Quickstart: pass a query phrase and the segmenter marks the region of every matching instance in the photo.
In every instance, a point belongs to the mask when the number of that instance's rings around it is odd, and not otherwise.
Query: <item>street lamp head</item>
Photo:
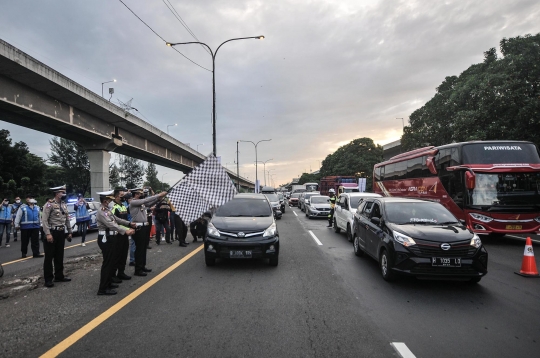
[[[113,82],[116,82],[116,79],[113,79]]]
[[[257,37],[261,40],[265,38],[265,36],[260,35],[262,36]]]
[[[168,47],[172,47],[172,44],[168,42],[166,42],[166,44]]]

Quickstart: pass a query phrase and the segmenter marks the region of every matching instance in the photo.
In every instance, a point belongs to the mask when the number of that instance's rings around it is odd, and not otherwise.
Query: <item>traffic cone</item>
[[[521,276],[528,277],[532,277],[539,278],[540,276],[537,269],[533,249],[531,237],[527,237],[525,247],[523,259],[521,268],[520,272],[514,272]]]

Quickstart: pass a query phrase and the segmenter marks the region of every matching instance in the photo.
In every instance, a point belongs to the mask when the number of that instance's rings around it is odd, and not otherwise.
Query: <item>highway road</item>
[[[0,256],[6,271],[0,291],[6,298],[0,300],[0,356],[11,357],[45,356],[82,357],[108,356],[261,357],[398,357],[409,353],[417,357],[480,357],[537,356],[540,342],[540,280],[524,278],[513,273],[520,268],[524,245],[523,239],[507,237],[497,240],[483,240],[489,255],[488,275],[478,284],[455,281],[427,281],[405,278],[391,284],[382,280],[376,261],[366,257],[358,258],[344,235],[327,228],[325,220],[309,220],[296,208],[289,208],[278,224],[281,243],[279,267],[270,267],[265,260],[241,261],[219,261],[215,267],[206,267],[200,243],[192,243],[186,248],[165,244],[148,251],[149,265],[154,271],[146,278],[137,277],[122,283],[117,296],[96,296],[100,259],[96,243],[66,249],[67,270],[73,282],[59,283],[52,289],[44,288],[41,276],[42,258],[10,263],[21,255],[12,248],[0,248]],[[75,237],[72,244],[79,243],[81,238]],[[95,232],[86,239],[95,240]]]

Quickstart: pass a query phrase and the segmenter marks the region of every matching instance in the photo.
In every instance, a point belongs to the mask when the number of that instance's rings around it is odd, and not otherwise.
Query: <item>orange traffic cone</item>
[[[537,269],[532,245],[532,241],[530,237],[527,237],[526,242],[522,264],[520,272],[514,272],[517,274],[526,277],[532,277],[539,278],[540,276]]]

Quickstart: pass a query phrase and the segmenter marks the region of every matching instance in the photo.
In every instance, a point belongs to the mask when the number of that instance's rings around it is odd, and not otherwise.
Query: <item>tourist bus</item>
[[[471,229],[478,234],[490,234],[496,236],[508,234],[540,233],[540,159],[537,147],[532,142],[510,141],[474,141],[452,144],[436,147],[432,146],[418,149],[395,156],[374,166],[373,185],[374,192],[387,196],[395,196],[417,198],[440,202]]]

